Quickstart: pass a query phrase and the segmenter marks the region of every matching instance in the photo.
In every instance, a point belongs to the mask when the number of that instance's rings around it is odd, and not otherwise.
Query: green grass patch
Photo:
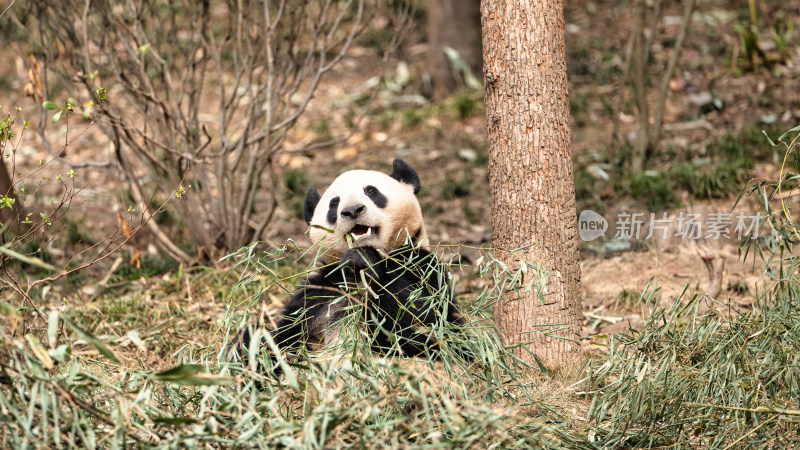
[[[626,175],[610,174],[617,192],[643,202],[650,212],[659,212],[680,206],[678,191],[684,191],[697,200],[731,198],[739,194],[742,187],[752,176],[752,170],[757,162],[776,162],[777,153],[770,146],[760,127],[748,126],[740,130],[726,134],[709,142],[703,155],[689,159],[674,149],[668,149],[661,154],[661,158],[670,161],[663,165],[654,165],[652,169]],[[600,182],[588,173],[586,168],[578,165],[575,172],[575,188],[579,206],[601,211],[605,208],[596,195]],[[630,146],[623,146],[617,149],[618,163],[630,158]],[[773,137],[780,135],[774,128],[763,130]],[[793,187],[794,179],[785,187]]]
[[[413,108],[406,108],[402,113],[402,123],[404,129],[412,129],[417,127],[422,121],[428,117],[428,112],[426,111],[411,107]]]
[[[152,256],[144,253],[140,254],[139,262],[141,267],[130,263],[130,253],[123,251],[120,255],[123,261],[118,268],[114,271],[114,275],[120,280],[130,281],[137,280],[141,278],[148,278],[169,272],[178,268],[179,263],[172,258],[160,256]]]
[[[448,176],[446,176],[444,185],[442,186],[440,195],[443,200],[452,200],[456,198],[462,198],[468,196],[471,191],[471,187],[474,180],[468,174],[464,174],[461,178],[457,180]]]
[[[288,208],[296,218],[303,219],[303,206],[306,193],[311,186],[307,171],[299,169],[289,169],[284,174],[284,181],[285,193],[284,198]]]
[[[673,186],[663,173],[654,171],[637,172],[629,175],[628,184],[631,196],[636,199],[645,202],[647,209],[652,212],[657,212],[672,208],[679,205],[677,198],[673,191]]]
[[[483,106],[482,97],[483,93],[467,90],[462,90],[455,93],[452,98],[452,107],[456,112],[459,119],[463,120],[482,112]]]

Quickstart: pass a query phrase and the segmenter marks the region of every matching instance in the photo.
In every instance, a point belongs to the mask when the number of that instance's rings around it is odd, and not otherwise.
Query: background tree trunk
[[[495,247],[508,250],[531,245],[516,253],[498,252],[497,257],[510,267],[518,267],[520,258],[539,265],[550,274],[546,286],[543,306],[535,291],[519,297],[511,291],[494,307],[495,319],[509,345],[530,341],[529,348],[547,364],[564,365],[580,357],[579,345],[581,308],[580,271],[577,242],[577,223],[570,138],[563,9],[562,0],[483,0],[481,8],[482,18],[486,104],[489,150],[489,173],[492,204],[493,241]],[[513,352],[529,361],[534,358],[518,346]],[[555,338],[551,335],[561,336],[575,341]]]
[[[427,2],[428,32],[428,39],[429,45],[426,68],[431,77],[434,97],[439,98],[451,94],[458,86],[458,77],[454,74],[443,47],[450,47],[458,51],[464,60],[477,76],[481,69],[482,61],[480,9],[480,0],[435,0]]]

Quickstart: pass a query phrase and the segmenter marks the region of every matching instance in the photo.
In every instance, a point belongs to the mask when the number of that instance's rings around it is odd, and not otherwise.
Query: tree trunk
[[[457,51],[475,74],[481,69],[482,59],[480,13],[480,0],[435,0],[428,2],[427,6],[429,47],[426,68],[431,77],[434,97],[439,98],[451,94],[458,86],[458,77],[453,72],[449,61],[444,51],[444,47],[450,47]]]
[[[508,345],[530,342],[528,348],[547,364],[564,366],[580,358],[581,305],[580,268],[578,260],[577,223],[570,139],[563,9],[562,0],[483,0],[481,5],[483,36],[485,96],[489,147],[489,173],[492,204],[493,242],[495,248],[508,250],[528,246],[514,254],[499,250],[497,257],[509,267],[518,267],[520,259],[536,264],[549,273],[543,304],[535,291],[517,294],[510,291],[494,306],[494,317]],[[513,351],[526,361],[534,358],[518,345]]]

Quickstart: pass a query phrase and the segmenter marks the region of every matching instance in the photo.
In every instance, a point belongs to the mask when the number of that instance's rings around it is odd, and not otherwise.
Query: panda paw
[[[377,250],[371,247],[355,247],[346,251],[341,258],[342,267],[353,274],[358,271],[360,271],[377,265],[383,258]]]

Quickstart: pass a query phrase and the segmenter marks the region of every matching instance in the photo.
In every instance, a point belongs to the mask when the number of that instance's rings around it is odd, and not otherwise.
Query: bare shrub
[[[164,206],[150,208],[149,214],[119,216],[123,222],[135,221],[140,224],[132,229],[115,230],[95,243],[87,245],[74,254],[60,258],[52,258],[49,253],[55,241],[61,236],[65,226],[64,218],[88,182],[83,174],[69,168],[56,175],[45,175],[53,172],[53,166],[57,166],[55,157],[39,160],[37,165],[27,164],[24,168],[18,165],[19,154],[17,150],[30,121],[19,122],[13,114],[8,113],[0,121],[0,152],[2,168],[8,177],[0,196],[0,265],[0,311],[22,318],[13,328],[23,334],[29,330],[47,324],[46,312],[42,304],[34,299],[45,289],[50,289],[55,282],[107,259],[128,242],[135,233],[153,218]],[[115,262],[109,272],[109,276],[120,263]],[[55,107],[58,111],[69,114],[68,109]],[[41,202],[45,198],[50,198],[50,202]],[[23,200],[29,207],[21,207]],[[98,284],[108,282],[108,278]]]
[[[278,203],[273,160],[284,147],[288,132],[306,110],[323,77],[343,58],[364,22],[364,0],[319,0],[211,2],[180,2],[163,0],[125,1],[31,1],[35,23],[27,24],[44,57],[46,93],[62,85],[89,110],[98,102],[97,88],[106,87],[112,99],[107,107],[99,110],[99,125],[113,143],[114,157],[111,161],[86,162],[68,161],[72,164],[114,166],[122,172],[138,208],[146,212],[148,203],[142,192],[145,187],[155,190],[157,199],[188,191],[176,208],[197,250],[196,256],[178,246],[154,221],[147,223],[161,251],[181,262],[218,257],[259,237],[270,223]]]
[[[639,171],[644,169],[647,156],[657,146],[662,134],[665,105],[669,82],[675,72],[681,52],[692,22],[692,15],[696,6],[696,0],[684,0],[681,26],[676,35],[670,56],[658,84],[656,105],[653,110],[649,110],[647,85],[650,71],[649,67],[654,37],[657,32],[658,22],[661,17],[662,4],[661,0],[656,0],[653,4],[644,0],[635,0],[633,7],[633,29],[627,45],[625,66],[623,78],[630,83],[630,90],[633,95],[639,115],[636,142],[629,163],[630,170]],[[651,112],[653,117],[651,126]]]

